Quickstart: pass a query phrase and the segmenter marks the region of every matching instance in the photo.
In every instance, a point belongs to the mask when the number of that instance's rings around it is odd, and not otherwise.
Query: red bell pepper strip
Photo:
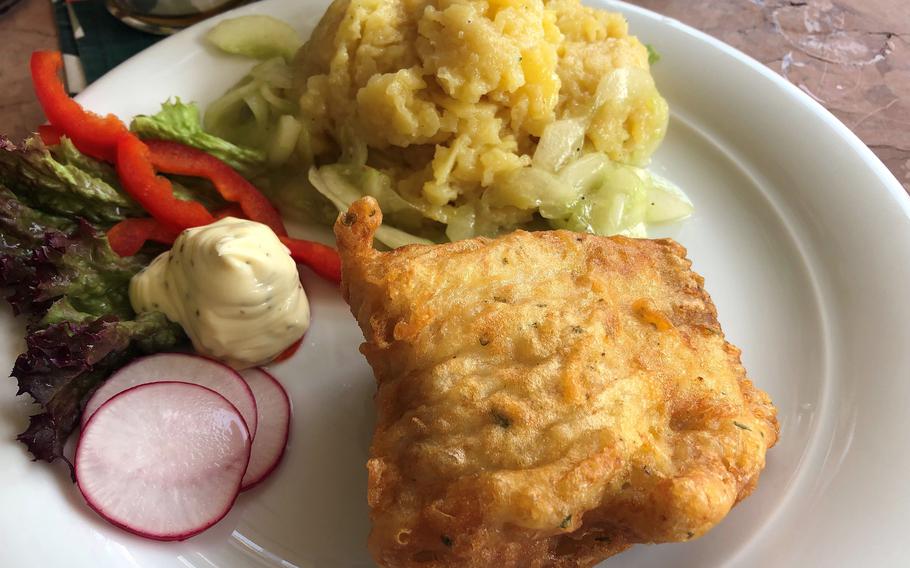
[[[341,263],[339,255],[335,249],[320,243],[280,236],[280,240],[290,250],[292,258],[297,262],[306,265],[319,275],[333,282],[339,283],[341,279]]]
[[[264,195],[253,185],[231,167],[211,154],[177,142],[158,140],[147,140],[152,164],[160,172],[204,178],[210,180],[225,200],[238,203],[248,219],[268,225],[278,236],[288,235],[278,211]]]
[[[38,134],[45,146],[53,146],[59,144],[62,134],[57,129],[50,125],[42,125],[38,127]]]
[[[38,99],[48,121],[58,132],[69,137],[80,151],[93,157],[109,161],[114,161],[118,139],[129,132],[123,122],[113,115],[101,116],[86,110],[69,96],[58,74],[63,64],[60,51],[37,51],[32,54],[30,63],[33,85]]]
[[[151,161],[149,148],[134,135],[129,134],[121,137],[117,146],[116,167],[120,180],[128,194],[132,197],[155,219],[172,230],[178,230],[210,224],[216,219],[199,202],[178,200],[174,195],[171,183],[166,179],[157,175]]]
[[[274,363],[280,362],[290,358],[294,355],[301,345],[303,340],[303,336],[287,348],[280,354],[276,358],[271,361]]]
[[[139,252],[147,241],[153,241],[171,246],[179,235],[179,231],[173,231],[152,218],[129,218],[121,221],[108,230],[107,237],[112,250],[120,256],[131,256]],[[243,218],[243,213],[239,206],[231,205],[213,213],[214,218],[218,220],[228,217]]]
[[[132,256],[139,252],[144,245],[149,240],[169,245],[173,244],[179,233],[162,225],[153,218],[129,218],[121,221],[108,230],[107,237],[111,249],[120,256]]]
[[[58,73],[62,65],[62,55],[56,51],[37,51],[32,54],[31,61],[32,80],[39,101],[52,128],[62,135],[69,137],[80,151],[94,157],[116,163],[118,174],[127,192],[158,221],[174,230],[207,224],[214,219],[201,204],[178,200],[173,194],[171,184],[166,180],[157,176],[150,162],[149,150],[135,135],[131,134],[123,122],[113,115],[101,116],[86,110],[68,95]],[[52,141],[52,133],[45,129],[48,141]]]
[[[111,248],[120,256],[130,256],[136,254],[148,240],[171,245],[180,233],[150,218],[132,218],[123,220],[110,229],[107,234]],[[341,272],[340,258],[336,250],[320,243],[282,236],[280,240],[291,252],[292,258],[297,262],[308,266],[319,275],[333,282],[340,282]],[[219,219],[229,216],[238,216],[231,206],[215,213],[215,217]]]

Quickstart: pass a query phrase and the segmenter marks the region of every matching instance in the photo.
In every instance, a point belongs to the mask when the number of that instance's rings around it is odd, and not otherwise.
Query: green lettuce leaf
[[[247,178],[251,177],[265,169],[266,156],[264,151],[239,146],[204,131],[202,127],[198,109],[194,103],[186,104],[177,99],[163,103],[161,111],[154,115],[139,115],[133,119],[130,129],[142,138],[159,139],[175,141],[203,150],[221,159]]]
[[[29,313],[40,319],[53,302],[65,296],[77,310],[97,317],[108,314],[127,319],[133,315],[128,296],[128,287],[131,277],[150,262],[150,256],[142,254],[130,257],[120,257],[111,250],[103,233],[85,221],[73,222],[24,205],[10,190],[0,187],[0,283],[12,291],[11,295],[7,298],[17,313]]]
[[[69,217],[78,216],[106,227],[127,217],[142,217],[147,215],[140,206],[122,190],[117,174],[112,166],[83,154],[65,137],[56,145],[46,148],[38,138],[30,138],[18,147],[6,139],[0,138],[0,182],[15,190],[20,201],[43,210]],[[208,180],[179,176],[168,176],[172,184],[173,192],[178,199],[198,201],[210,210],[224,207],[226,203]]]
[[[12,374],[18,381],[19,389],[17,394],[30,394],[42,408],[42,412],[32,416],[27,429],[18,436],[37,460],[52,462],[60,458],[68,462],[62,453],[66,440],[79,422],[82,410],[92,392],[112,373],[133,358],[142,354],[171,349],[182,340],[182,331],[159,312],[143,313],[130,320],[121,320],[112,315],[81,321],[61,321],[42,328],[30,330],[26,339],[27,349],[16,361]]]
[[[130,279],[152,259],[146,253],[122,259],[111,251],[104,234],[86,220],[73,221],[23,203],[16,194],[0,184],[0,286],[10,291],[7,299],[16,313],[28,315],[29,321],[25,351],[17,360],[12,373],[19,383],[19,394],[30,394],[41,407],[41,411],[30,419],[29,427],[19,437],[36,459],[51,461],[64,458],[62,451],[66,439],[78,423],[82,408],[93,390],[114,371],[136,356],[186,346],[186,339],[180,327],[158,312],[135,315],[129,302],[128,289]]]
[[[0,140],[0,182],[16,190],[23,202],[43,210],[66,216],[78,216],[94,222],[110,224],[131,216],[140,216],[144,214],[136,202],[120,189],[115,173],[110,166],[83,155],[65,138],[51,151],[37,138],[33,136],[17,147],[7,139]]]
[[[79,151],[75,146],[70,139],[64,136],[59,143],[48,148],[52,155],[58,162],[67,166],[75,167],[88,174],[103,181],[114,188],[119,188],[120,184],[119,179],[113,166],[105,162],[87,156]]]
[[[660,53],[650,44],[645,44],[648,54],[648,61],[649,65],[653,65],[659,61],[660,61],[661,57]]]

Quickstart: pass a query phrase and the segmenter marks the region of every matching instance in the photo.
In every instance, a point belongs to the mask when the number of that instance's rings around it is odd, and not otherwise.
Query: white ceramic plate
[[[910,488],[902,479],[910,464],[910,430],[905,416],[910,386],[910,201],[892,175],[854,135],[810,98],[756,62],[720,42],[669,19],[622,3],[596,2],[627,13],[633,31],[663,54],[653,73],[673,112],[669,133],[652,166],[685,188],[696,205],[696,216],[666,233],[684,243],[715,301],[728,338],[743,349],[743,361],[755,383],[770,393],[779,410],[781,440],[770,453],[758,490],[709,535],[692,543],[637,547],[605,563],[610,567],[816,566],[905,565],[909,548],[906,532],[910,517]],[[306,282],[312,299],[314,325],[297,357],[273,368],[293,396],[294,429],[285,462],[268,483],[241,497],[234,511],[213,529],[186,542],[165,544],[143,540],[109,526],[87,508],[62,468],[32,463],[13,435],[22,430],[31,408],[9,380],[0,391],[0,566],[143,567],[226,567],[257,566],[346,567],[371,565],[364,543],[368,532],[365,462],[373,422],[371,373],[356,349],[362,338],[338,292],[314,277]],[[206,104],[241,76],[251,63],[212,52],[199,39],[214,22],[210,20],[154,46],[106,75],[79,97],[87,107],[124,116],[152,112],[170,95]],[[237,11],[268,13],[290,21],[307,34],[324,9],[325,1],[269,0]],[[0,367],[9,369],[21,345],[21,325],[6,312],[0,319]]]

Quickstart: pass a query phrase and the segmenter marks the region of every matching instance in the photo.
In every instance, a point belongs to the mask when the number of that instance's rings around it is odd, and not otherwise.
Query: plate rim
[[[878,190],[866,189],[877,194],[876,199],[887,199],[889,204],[896,202],[906,216],[910,216],[910,197],[895,177],[865,143],[842,122],[823,106],[796,86],[754,58],[714,37],[693,27],[645,8],[617,0],[595,0],[595,3],[620,11],[639,14],[645,17],[656,19],[684,33],[699,42],[707,45],[718,52],[731,57],[782,91],[782,96],[786,95],[797,102],[817,120],[847,145],[879,183],[875,184],[884,186],[885,193],[878,194]],[[131,72],[132,66],[157,59],[157,48],[164,48],[172,38],[178,37],[182,34],[193,35],[222,19],[260,11],[263,3],[245,6],[226,12],[163,40],[117,66],[91,85],[76,98],[78,100],[97,95],[96,91],[103,91],[106,81],[116,81],[118,75]],[[264,4],[275,5],[290,5],[294,0],[265,0]],[[835,395],[829,391],[824,398],[830,404],[829,398]],[[831,364],[826,359],[826,368]],[[200,47],[204,50],[212,48]]]

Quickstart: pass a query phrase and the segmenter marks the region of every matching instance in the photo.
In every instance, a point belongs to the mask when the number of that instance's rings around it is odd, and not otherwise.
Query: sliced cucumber
[[[289,24],[272,17],[261,15],[250,15],[224,20],[206,34],[206,40],[224,52],[260,59],[266,59],[280,56],[289,61],[303,43],[299,35]]]
[[[646,222],[650,224],[677,222],[689,216],[694,212],[694,207],[690,199],[677,185],[662,177],[652,172],[648,172],[650,179],[648,186]]]

